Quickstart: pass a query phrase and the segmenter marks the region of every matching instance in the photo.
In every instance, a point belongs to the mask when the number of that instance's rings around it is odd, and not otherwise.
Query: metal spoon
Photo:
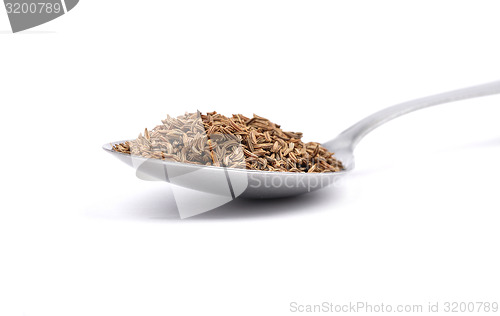
[[[432,106],[450,102],[500,93],[500,81],[494,82],[452,91],[418,99],[392,106],[368,116],[343,132],[334,139],[322,144],[330,151],[335,153],[335,157],[343,163],[345,170],[340,172],[314,173],[271,172],[198,165],[146,158],[116,152],[112,150],[112,145],[125,142],[121,141],[103,145],[103,149],[136,169],[138,177],[145,180],[155,180],[166,181],[179,186],[219,196],[225,197],[229,200],[239,197],[260,199],[265,198],[277,198],[302,194],[323,188],[334,183],[354,168],[354,149],[363,137],[379,126],[399,116],[418,110]]]

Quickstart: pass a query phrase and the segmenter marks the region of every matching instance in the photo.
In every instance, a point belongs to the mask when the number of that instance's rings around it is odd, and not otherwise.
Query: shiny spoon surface
[[[478,97],[492,95],[500,93],[500,81],[494,82],[461,89],[421,98],[392,106],[375,113],[358,122],[333,139],[321,145],[335,153],[335,157],[343,163],[345,169],[339,172],[313,173],[273,172],[199,165],[147,158],[112,151],[112,146],[126,141],[117,141],[103,145],[104,150],[136,169],[136,175],[140,178],[146,180],[166,181],[175,185],[218,196],[226,197],[230,200],[238,197],[259,199],[264,198],[278,198],[302,194],[332,185],[354,169],[354,151],[356,146],[364,136],[379,126],[395,118],[414,111],[441,104]]]

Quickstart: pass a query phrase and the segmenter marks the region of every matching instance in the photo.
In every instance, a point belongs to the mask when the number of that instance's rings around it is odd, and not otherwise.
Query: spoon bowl
[[[225,196],[255,199],[274,198],[279,198],[298,195],[314,191],[336,183],[352,169],[350,164],[344,164],[345,168],[339,172],[309,173],[283,172],[274,172],[200,165],[164,160],[146,158],[118,152],[111,150],[114,144],[124,143],[124,140],[103,145],[103,149],[136,170],[136,175],[139,179],[154,181],[165,181],[175,185],[207,193]]]

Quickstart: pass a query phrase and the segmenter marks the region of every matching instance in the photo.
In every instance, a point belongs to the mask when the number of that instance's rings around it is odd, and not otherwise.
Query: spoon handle
[[[324,144],[331,151],[347,150],[352,152],[361,139],[370,132],[381,125],[393,119],[408,113],[425,108],[441,104],[467,99],[484,96],[492,95],[500,93],[500,81],[493,82],[443,93],[430,96],[406,102],[392,106],[377,112],[363,119],[344,131],[336,138]]]

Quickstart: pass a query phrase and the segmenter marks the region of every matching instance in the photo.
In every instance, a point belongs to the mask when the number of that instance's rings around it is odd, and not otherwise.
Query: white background
[[[186,220],[180,220],[167,183],[140,181],[132,170],[100,149],[105,142],[133,138],[146,127],[153,127],[168,114],[175,115],[194,110],[263,115],[280,124],[285,130],[304,131],[306,141],[326,141],[365,116],[384,107],[423,96],[500,79],[500,6],[497,1],[168,1],[82,1],[70,13],[56,20],[20,34],[11,34],[6,13],[0,8],[0,128],[1,134],[0,289],[0,315],[9,316],[291,315],[290,302],[302,304],[365,302],[376,304],[425,304],[430,301],[500,301],[499,212],[498,192],[500,175],[500,96],[495,96],[449,104],[411,114],[384,125],[365,138],[356,150],[357,167],[343,186],[291,199],[268,201],[235,201],[212,212]]]

